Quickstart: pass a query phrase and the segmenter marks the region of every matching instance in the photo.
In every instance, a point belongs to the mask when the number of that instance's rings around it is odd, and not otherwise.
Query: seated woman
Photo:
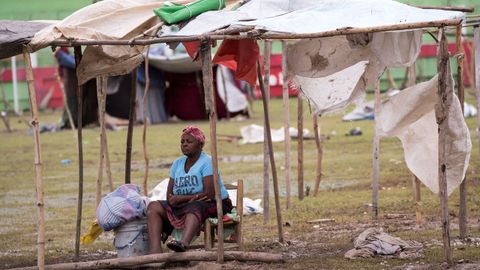
[[[178,252],[183,252],[194,236],[199,233],[202,225],[207,218],[212,217],[217,217],[217,212],[214,187],[212,162],[212,158],[202,151],[205,141],[205,137],[202,131],[195,127],[189,126],[183,130],[181,137],[181,150],[184,155],[175,160],[170,170],[170,180],[168,184],[166,201],[155,201],[150,203],[147,210],[149,243],[150,253],[162,253],[161,240],[165,241],[168,236],[174,228],[183,230],[181,239],[176,239],[167,243],[167,247],[172,250]],[[222,201],[223,214],[231,211],[232,205],[219,173],[218,176]]]

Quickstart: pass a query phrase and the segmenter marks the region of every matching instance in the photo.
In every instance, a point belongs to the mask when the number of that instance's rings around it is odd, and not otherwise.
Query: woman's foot
[[[184,252],[186,251],[186,247],[182,242],[175,240],[171,240],[168,244],[167,242],[167,247],[172,250],[176,252]]]

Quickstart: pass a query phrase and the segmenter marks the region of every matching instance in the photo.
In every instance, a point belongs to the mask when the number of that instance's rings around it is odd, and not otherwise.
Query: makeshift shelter
[[[307,66],[295,71],[291,75],[306,77],[300,71],[317,77],[330,76],[362,61],[368,61],[369,65],[361,63],[354,67],[362,79],[355,82],[341,80],[348,89],[336,100],[349,103],[354,92],[360,95],[368,85],[378,86],[377,80],[386,66],[411,63],[411,59],[403,57],[384,59],[365,50],[371,50],[370,43],[376,38],[395,45],[393,39],[385,39],[390,33],[384,34],[380,32],[440,27],[438,96],[435,113],[439,131],[438,169],[439,187],[442,205],[442,220],[447,263],[451,263],[447,199],[447,183],[449,167],[445,166],[449,150],[441,147],[451,144],[445,133],[450,119],[450,104],[454,98],[448,71],[449,62],[446,47],[445,26],[459,26],[464,18],[462,13],[436,10],[423,10],[386,0],[365,1],[361,0],[339,1],[297,0],[252,0],[235,11],[211,11],[198,16],[174,36],[151,38],[151,28],[158,25],[158,19],[148,16],[145,10],[155,5],[147,1],[122,1],[106,0],[72,15],[53,28],[41,31],[28,46],[31,51],[50,45],[76,46],[79,85],[92,77],[126,73],[140,62],[142,46],[162,42],[184,42],[201,41],[201,56],[206,100],[210,121],[214,172],[217,168],[216,135],[216,117],[212,81],[211,49],[210,40],[239,40],[236,47],[244,57],[238,58],[234,52],[223,54],[230,56],[219,60],[236,68],[236,75],[245,76],[250,80],[257,75],[251,71],[255,66],[246,55],[256,56],[255,39],[302,39],[323,38],[360,52],[358,58],[349,57],[350,51],[344,50],[339,59],[353,59],[353,63],[343,62],[341,66],[328,65],[328,57],[324,57],[316,51],[305,51],[305,57],[310,58]],[[279,240],[283,241],[281,217],[278,196],[278,185],[275,173],[273,173],[275,200]],[[94,57],[101,57],[103,52],[113,47],[109,45],[118,45],[124,50],[104,54],[105,58],[116,59],[111,65],[102,66],[90,60]],[[41,162],[36,161],[39,198],[39,216],[42,221],[43,207],[41,200]],[[79,202],[82,197],[82,166],[81,129],[79,129],[79,169],[80,174]],[[40,222],[38,245],[40,269],[44,261],[40,259],[43,255],[42,222]],[[131,143],[131,128],[127,148],[126,174],[129,174]],[[375,109],[377,117],[380,112],[380,94],[377,86]],[[299,78],[297,82],[302,90],[307,92],[308,79]],[[117,29],[125,30],[117,35],[106,35],[103,31]],[[223,245],[220,241],[218,251],[218,260],[223,262]],[[268,125],[268,108],[264,107],[267,135],[270,129]],[[121,15],[130,14],[134,11],[138,11],[133,18],[126,19]],[[269,153],[273,172],[275,168],[273,152]],[[81,61],[81,45],[86,45],[85,56]],[[378,133],[375,134],[374,147],[378,150]],[[117,27],[123,22],[133,22],[130,26]],[[83,25],[79,18],[93,18]],[[315,49],[315,44],[325,40],[312,40],[311,46]],[[32,107],[35,123],[37,115],[32,101]],[[340,102],[334,102],[336,109],[344,106]],[[378,186],[378,174],[373,184]],[[38,125],[35,139],[38,143]],[[223,233],[220,221],[219,234]],[[339,99],[348,96],[349,101]],[[267,136],[271,151],[271,139]],[[406,35],[417,36],[408,31]],[[113,13],[112,18],[108,17],[107,13]],[[110,23],[116,27],[105,27]],[[142,38],[131,39],[143,34]],[[413,48],[411,41],[406,45]],[[263,93],[265,105],[267,96]],[[343,36],[338,39],[328,37]],[[134,119],[130,113],[130,123]],[[406,56],[415,56],[414,52]],[[190,44],[193,49],[196,44]]]

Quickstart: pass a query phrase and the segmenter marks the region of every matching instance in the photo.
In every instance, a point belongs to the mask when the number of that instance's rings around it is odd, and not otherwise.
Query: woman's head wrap
[[[187,134],[191,135],[192,136],[196,139],[202,144],[206,143],[205,142],[205,136],[203,132],[198,128],[194,126],[188,126],[182,131],[182,135]]]

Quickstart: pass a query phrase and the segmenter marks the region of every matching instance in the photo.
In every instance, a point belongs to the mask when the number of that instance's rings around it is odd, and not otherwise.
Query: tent
[[[189,23],[176,34],[153,39],[152,35],[161,23],[146,11],[155,5],[148,1],[122,1],[106,0],[77,12],[54,27],[42,30],[29,45],[30,52],[51,45],[87,46],[84,57],[78,66],[77,73],[80,83],[97,76],[116,75],[127,72],[141,62],[144,45],[160,42],[197,42],[188,44],[192,53],[201,41],[202,46],[200,51],[203,61],[203,81],[211,125],[212,155],[216,169],[216,113],[212,104],[214,97],[212,89],[211,49],[209,41],[226,39],[224,46],[219,62],[235,69],[236,76],[246,76],[251,80],[256,77],[250,56],[257,57],[256,39],[312,39],[311,44],[296,43],[287,54],[294,55],[296,45],[313,49],[304,51],[303,58],[309,61],[290,61],[289,74],[305,95],[309,96],[309,85],[314,85],[327,76],[331,76],[339,72],[334,78],[350,78],[342,72],[358,75],[358,80],[338,80],[345,85],[343,94],[331,104],[336,110],[361,97],[367,86],[376,86],[378,78],[387,65],[408,65],[416,56],[416,29],[431,27],[440,27],[439,74],[437,85],[440,103],[435,114],[439,123],[438,145],[451,145],[446,133],[449,124],[454,120],[450,118],[450,105],[454,99],[448,71],[448,56],[446,52],[444,27],[449,26],[459,26],[464,18],[461,12],[419,9],[388,0],[350,0],[341,2],[330,0],[255,0],[251,1],[235,11],[226,10],[205,12]],[[442,202],[442,220],[447,262],[452,263],[448,235],[447,181],[448,175],[443,169],[450,149],[438,148],[439,188]],[[406,53],[386,58],[372,52],[381,50],[382,46],[396,46],[407,47]],[[278,203],[278,187],[274,176],[275,200],[280,241],[283,241],[281,226],[281,214]],[[327,57],[317,51],[323,42],[344,48],[338,52],[326,50]],[[378,117],[380,108],[380,95],[377,87],[375,109]],[[328,58],[332,55],[345,61],[331,63]],[[109,66],[106,61],[91,61],[96,58],[114,60]],[[468,149],[464,149],[464,160],[468,163]],[[219,249],[219,262],[223,259],[221,243]],[[127,13],[134,14],[132,19],[124,20]],[[273,171],[275,159],[270,154]],[[412,36],[407,40],[397,36]],[[378,174],[373,184],[378,186]],[[265,108],[266,121],[269,108]],[[405,123],[404,117],[397,122]],[[39,240],[39,251],[43,242]],[[328,110],[326,106],[317,109]],[[231,48],[238,49],[232,53]],[[377,134],[375,142],[379,143]],[[367,65],[361,61],[369,61]],[[127,151],[127,167],[129,161]]]

